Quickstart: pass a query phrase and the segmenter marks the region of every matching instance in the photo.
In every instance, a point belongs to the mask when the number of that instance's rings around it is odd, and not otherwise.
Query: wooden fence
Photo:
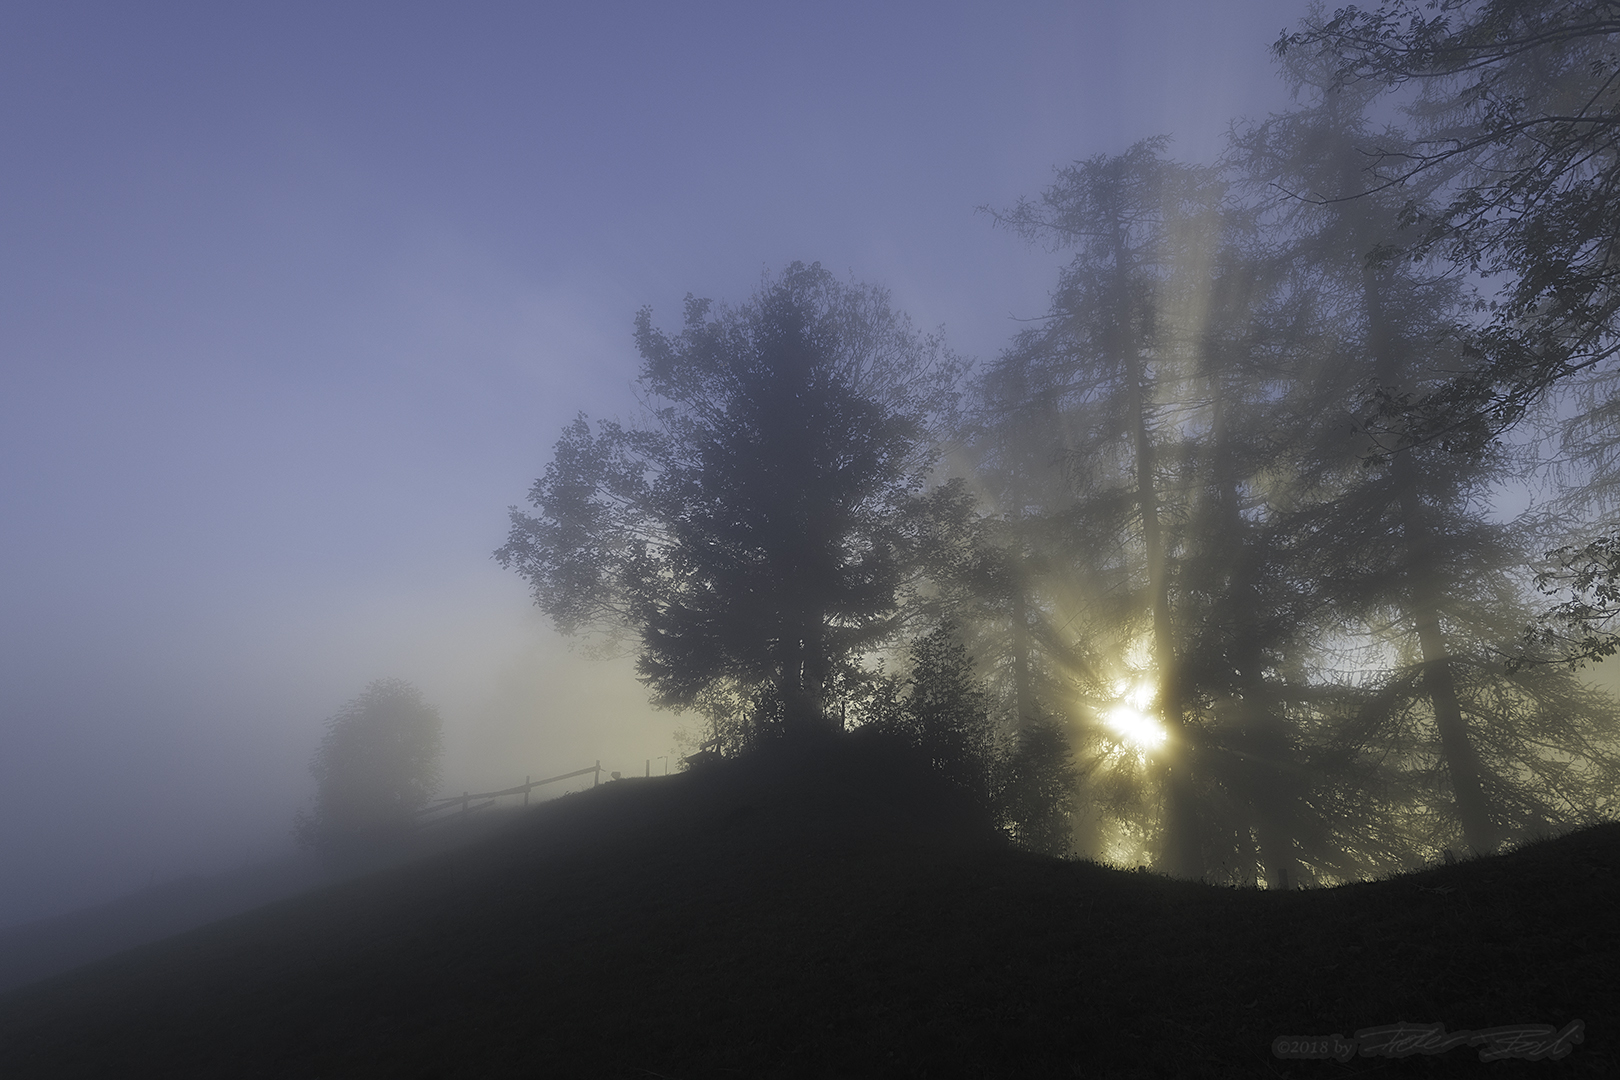
[[[462,796],[437,800],[417,812],[422,826],[456,817],[441,812],[459,805],[460,815],[492,805],[497,798],[520,794],[524,795],[524,805],[528,805],[531,789],[551,783],[594,773],[593,786],[600,783],[601,764],[599,759],[593,766],[567,773],[538,780],[525,779],[523,784],[497,791],[477,793],[464,792]],[[474,800],[485,800],[474,805]]]

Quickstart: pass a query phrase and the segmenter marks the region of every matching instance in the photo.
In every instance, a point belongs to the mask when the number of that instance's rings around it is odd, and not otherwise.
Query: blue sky
[[[447,723],[446,787],[458,790],[591,763],[627,769],[672,751],[676,718],[650,712],[627,667],[573,656],[489,557],[562,427],[576,413],[628,413],[636,365],[630,321],[642,305],[673,327],[686,292],[735,302],[795,258],[892,289],[895,304],[969,356],[991,357],[1045,301],[1057,259],[994,228],[975,208],[1039,194],[1058,166],[1163,133],[1181,158],[1211,160],[1230,121],[1286,107],[1266,48],[1305,8],[1298,2],[419,4],[88,4],[61,1],[7,4],[0,16],[0,738],[0,924],[91,902],[163,878],[265,857],[287,848],[291,814],[313,791],[306,769],[324,720],[375,677],[409,678],[440,706]]]

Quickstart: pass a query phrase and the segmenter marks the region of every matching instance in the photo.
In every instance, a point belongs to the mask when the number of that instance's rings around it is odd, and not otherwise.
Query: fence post
[[[650,759],[646,759],[646,768],[645,777],[650,779]]]
[[[599,785],[601,768],[600,765],[600,760],[598,759],[595,765],[595,770],[593,776],[593,787]]]
[[[524,805],[528,807],[531,788],[531,775],[526,773],[524,792]]]

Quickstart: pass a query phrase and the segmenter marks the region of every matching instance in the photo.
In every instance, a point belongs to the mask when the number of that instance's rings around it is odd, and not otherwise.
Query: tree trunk
[[[1424,665],[1425,686],[1431,701],[1443,756],[1452,785],[1455,804],[1467,844],[1478,854],[1489,854],[1496,850],[1497,834],[1481,784],[1481,766],[1468,735],[1440,619],[1440,603],[1434,581],[1433,546],[1435,538],[1424,513],[1417,486],[1418,480],[1410,452],[1398,451],[1392,465],[1392,479],[1397,493],[1406,559],[1409,614],[1415,624]],[[1404,371],[1384,310],[1374,265],[1367,263],[1363,269],[1363,281],[1375,367],[1375,380],[1382,386],[1398,386]]]
[[[823,697],[826,668],[824,653],[814,632],[801,627],[782,643],[781,669],[778,678],[778,694],[782,704],[783,735],[796,738],[820,733],[829,727]]]
[[[1468,735],[1439,618],[1439,603],[1431,576],[1423,565],[1429,538],[1412,477],[1402,477],[1402,472],[1410,473],[1410,461],[1404,457],[1396,464],[1396,475],[1401,488],[1402,515],[1409,560],[1415,571],[1411,582],[1412,610],[1424,663],[1425,687],[1429,694],[1458,813],[1468,845],[1477,855],[1493,854],[1499,841],[1482,787],[1480,763]]]
[[[1186,738],[1173,624],[1170,609],[1167,559],[1161,529],[1155,483],[1155,456],[1147,421],[1147,406],[1144,394],[1145,373],[1132,325],[1134,313],[1129,301],[1129,274],[1124,262],[1124,239],[1121,232],[1116,238],[1118,345],[1123,371],[1134,446],[1136,496],[1146,554],[1152,628],[1152,653],[1158,677],[1158,709],[1168,737],[1158,754],[1164,778],[1163,867],[1169,875],[1195,879],[1205,872],[1199,846],[1190,765],[1192,756]]]
[[[1290,780],[1282,767],[1288,756],[1287,724],[1272,702],[1262,674],[1265,660],[1256,630],[1260,622],[1256,593],[1267,558],[1263,540],[1257,541],[1243,519],[1236,481],[1238,470],[1230,461],[1230,435],[1223,387],[1218,372],[1210,377],[1213,455],[1217,472],[1213,486],[1219,500],[1220,524],[1236,553],[1225,593],[1233,632],[1231,661],[1241,702],[1244,757],[1242,769],[1255,838],[1268,889],[1286,889],[1300,878],[1294,854],[1295,804]],[[1248,858],[1246,875],[1251,874],[1254,861],[1247,820],[1240,825],[1241,849]]]
[[[1015,691],[1016,724],[1020,731],[1027,729],[1037,718],[1037,707],[1033,691],[1030,659],[1031,645],[1029,629],[1028,599],[1024,572],[1025,556],[1022,539],[1018,539],[1018,553],[1013,561],[1012,602],[1012,634],[1011,643]],[[1015,523],[1015,530],[1023,528],[1021,508]]]
[[[1252,593],[1261,559],[1247,551],[1228,595],[1238,607],[1236,617],[1238,650],[1234,662],[1243,699],[1244,728],[1249,801],[1268,888],[1286,889],[1300,878],[1295,852],[1297,814],[1295,782],[1286,769],[1290,755],[1286,722],[1269,696],[1262,674],[1264,659],[1252,633],[1247,631],[1258,623],[1253,611]]]

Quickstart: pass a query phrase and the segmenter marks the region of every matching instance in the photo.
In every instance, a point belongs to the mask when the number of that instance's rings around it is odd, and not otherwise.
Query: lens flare
[[[1149,681],[1132,682],[1123,680],[1114,686],[1118,699],[1102,713],[1102,720],[1123,742],[1141,751],[1153,750],[1163,744],[1167,736],[1166,731],[1152,715],[1152,707],[1156,691]]]

